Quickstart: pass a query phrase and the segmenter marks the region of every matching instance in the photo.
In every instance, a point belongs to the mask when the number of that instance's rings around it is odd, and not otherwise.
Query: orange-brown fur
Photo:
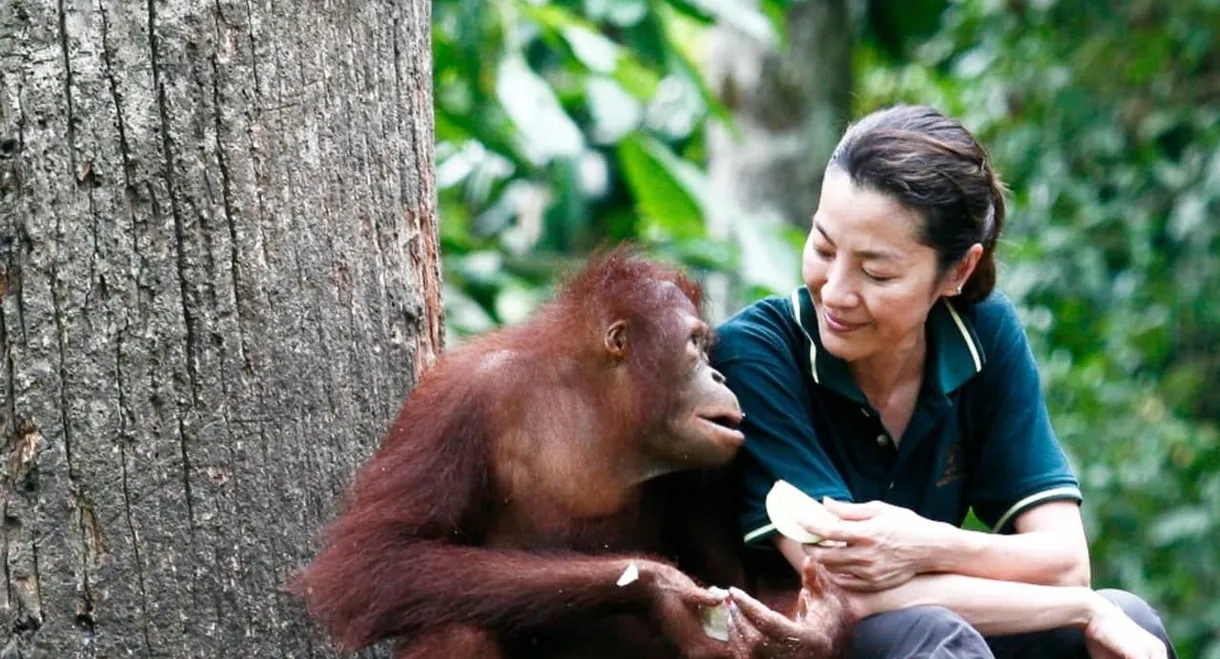
[[[677,382],[683,338],[669,317],[677,307],[699,312],[699,288],[676,271],[616,249],[595,259],[526,323],[487,334],[442,356],[411,392],[378,451],[357,475],[342,514],[327,528],[321,553],[294,579],[293,588],[341,648],[355,650],[386,639],[398,639],[404,656],[564,656],[576,644],[589,656],[676,657],[679,650],[660,638],[641,585],[615,586],[624,559],[648,557],[677,565],[707,585],[747,585],[729,517],[713,472],[689,470],[655,476],[631,487],[616,486],[619,471],[639,468],[642,436],[666,418]],[[626,370],[608,368],[602,337],[606,324],[625,318],[631,330]]]

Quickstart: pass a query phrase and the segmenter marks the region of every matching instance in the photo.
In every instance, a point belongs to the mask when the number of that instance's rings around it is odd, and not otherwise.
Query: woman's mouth
[[[866,323],[856,323],[848,322],[836,316],[829,311],[823,310],[823,317],[828,328],[835,333],[845,333],[860,329],[865,327]]]

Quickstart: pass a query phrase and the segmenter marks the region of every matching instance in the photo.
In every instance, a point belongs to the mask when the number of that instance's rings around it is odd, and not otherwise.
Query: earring
[[[956,295],[961,295],[962,291],[962,286],[959,285],[956,289]]]

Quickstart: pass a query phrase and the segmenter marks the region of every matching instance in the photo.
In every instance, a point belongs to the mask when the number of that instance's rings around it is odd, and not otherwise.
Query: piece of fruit
[[[729,612],[727,598],[719,604],[711,607],[700,607],[700,615],[703,629],[708,636],[717,640],[727,642],[729,638],[728,627]],[[727,596],[727,591],[712,586],[711,591],[719,595]]]
[[[639,579],[639,570],[637,565],[634,562],[629,564],[615,584],[621,587],[628,585]]]
[[[778,532],[789,538],[805,544],[818,544],[824,539],[808,531],[796,521],[802,518],[809,520],[823,520],[832,525],[838,518],[817,501],[786,481],[778,480],[769,492],[765,500],[765,506],[768,516]]]

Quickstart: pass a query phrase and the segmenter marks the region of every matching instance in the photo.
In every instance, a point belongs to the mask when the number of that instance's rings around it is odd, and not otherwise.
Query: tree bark
[[[6,461],[1,471],[4,588],[0,590],[0,657],[318,657],[331,655],[284,587],[289,573],[304,562],[350,473],[369,454],[418,374],[442,347],[443,327],[433,173],[430,8],[427,2],[293,4],[254,0],[116,2],[112,0],[0,0],[0,379],[0,411]]]
[[[725,24],[717,26],[708,51],[707,73],[713,90],[733,114],[738,136],[718,124],[708,128],[709,182],[717,197],[709,213],[709,231],[720,238],[735,235],[744,248],[744,270],[762,270],[760,261],[774,261],[784,254],[764,251],[758,243],[759,233],[775,235],[784,226],[807,230],[819,197],[823,169],[850,115],[852,32],[847,0],[791,0],[785,18],[785,46],[768,45]],[[725,298],[727,291],[713,286],[713,316],[721,316],[739,303]],[[793,260],[778,267],[795,281],[799,281],[799,265]],[[760,274],[755,281],[786,286],[783,279]],[[737,0],[756,7],[758,0]]]

